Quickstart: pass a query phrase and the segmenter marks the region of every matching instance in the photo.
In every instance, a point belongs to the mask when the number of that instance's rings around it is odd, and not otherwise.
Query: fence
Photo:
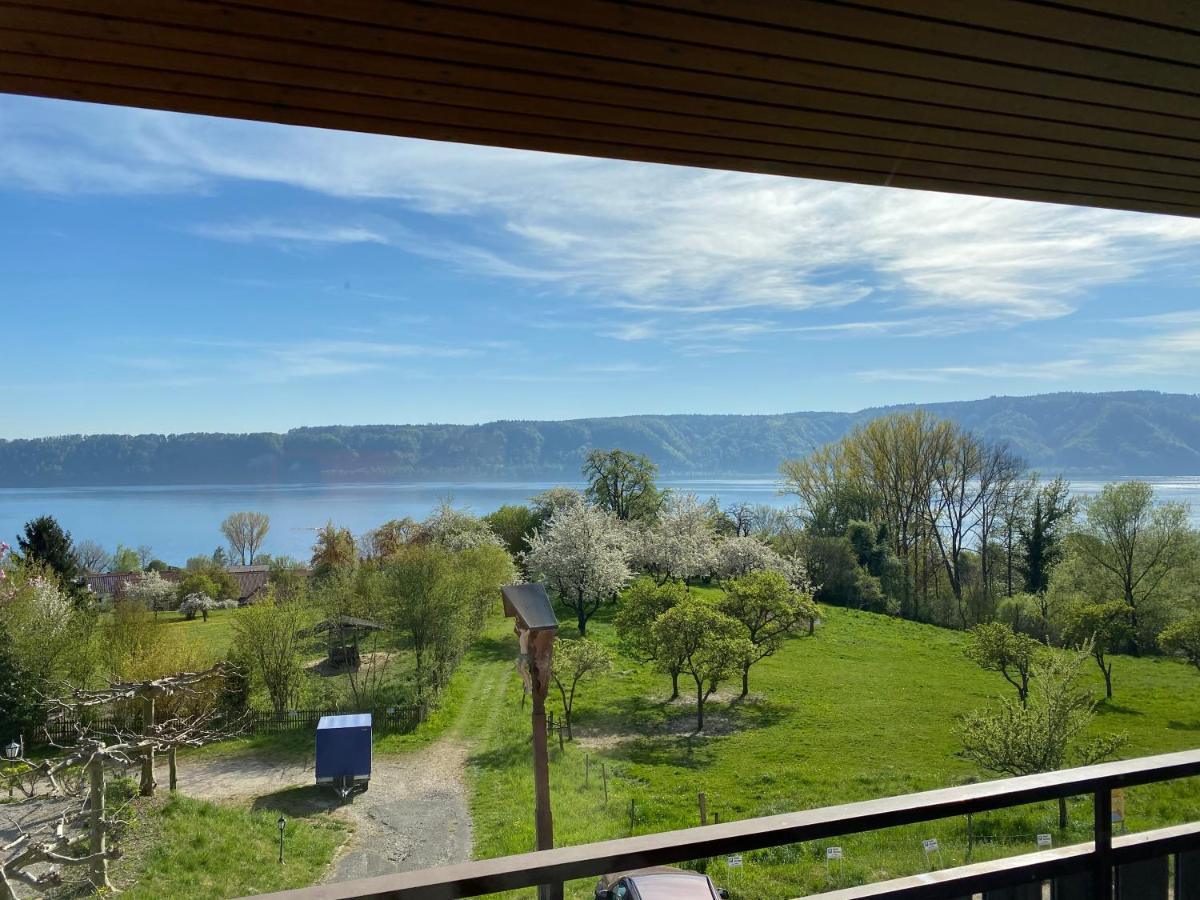
[[[126,715],[86,715],[82,717],[59,717],[48,722],[31,736],[30,744],[34,746],[72,741],[81,727],[92,733],[110,735],[120,732],[140,732],[143,726],[140,712]],[[343,714],[353,710],[323,709],[300,709],[281,712],[253,710],[237,721],[245,734],[277,733],[301,730],[315,730],[321,716]],[[382,733],[404,733],[414,730],[427,716],[428,708],[424,705],[403,705],[372,709],[374,731]]]
[[[1093,795],[1094,841],[823,894],[823,900],[948,900],[996,891],[1013,898],[1042,899],[1044,881],[1052,881],[1054,898],[1111,898],[1116,897],[1168,899],[1169,857],[1175,856],[1175,900],[1191,900],[1200,895],[1200,822],[1113,837],[1111,791],[1120,788],[1200,775],[1200,751],[1181,752],[785,814],[575,846],[270,894],[274,900],[447,900],[540,885],[549,887],[541,895],[561,898],[565,880],[827,838],[1085,794]],[[1195,818],[1195,808],[1180,812]]]

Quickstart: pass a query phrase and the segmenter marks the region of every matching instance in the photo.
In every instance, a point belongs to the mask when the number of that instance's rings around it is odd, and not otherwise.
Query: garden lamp
[[[21,748],[20,743],[15,740],[12,740],[3,746],[3,754],[6,759],[11,760],[15,760],[20,756]]]
[[[282,864],[284,860],[284,834],[286,825],[286,821],[283,815],[281,814],[276,823],[278,828],[280,837],[279,858],[279,863]]]

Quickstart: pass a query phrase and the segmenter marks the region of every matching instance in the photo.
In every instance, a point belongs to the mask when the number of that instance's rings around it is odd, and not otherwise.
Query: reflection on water
[[[11,542],[25,521],[43,514],[52,514],[78,539],[94,539],[111,549],[119,542],[129,546],[149,544],[164,561],[181,564],[188,556],[210,552],[223,542],[218,527],[224,517],[236,510],[254,510],[269,513],[272,527],[263,550],[303,558],[310,554],[314,530],[330,519],[358,534],[394,517],[422,518],[442,500],[484,514],[505,503],[520,503],[556,482],[421,482],[417,483],[229,486],[162,486],[19,489],[0,489],[0,539]],[[716,496],[723,507],[742,502],[787,507],[792,499],[781,495],[773,478],[751,479],[662,480],[662,485],[681,491],[692,491],[702,497]],[[1200,475],[1151,479],[1159,499],[1191,502],[1193,523],[1200,526]],[[1072,482],[1073,491],[1088,496],[1101,490],[1103,481]]]

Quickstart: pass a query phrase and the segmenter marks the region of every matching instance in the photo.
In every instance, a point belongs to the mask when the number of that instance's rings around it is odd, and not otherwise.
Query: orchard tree
[[[532,577],[547,584],[558,599],[575,613],[580,637],[585,637],[587,622],[602,604],[610,602],[630,579],[629,558],[624,528],[614,516],[594,507],[566,507],[554,515],[546,525],[531,536],[525,562]]]
[[[564,509],[573,508],[585,505],[586,499],[583,493],[576,489],[564,486],[554,486],[531,497],[529,501],[533,511],[539,520],[539,526]]]
[[[364,556],[371,559],[383,559],[397,552],[404,546],[414,541],[420,531],[420,525],[410,517],[399,519],[392,519],[373,529],[362,536],[364,547]]]
[[[1130,609],[1131,651],[1137,656],[1147,638],[1140,631],[1140,618],[1169,575],[1189,564],[1194,557],[1194,544],[1188,523],[1186,506],[1178,503],[1155,504],[1152,485],[1141,480],[1106,484],[1100,494],[1087,503],[1085,524],[1075,536],[1078,550],[1107,595],[1121,598]]]
[[[718,541],[713,549],[713,569],[717,579],[736,579],[754,572],[769,570],[781,570],[783,566],[781,557],[776,551],[758,538],[748,536],[731,536]]]
[[[1078,603],[1068,610],[1065,636],[1078,647],[1086,649],[1096,662],[1104,678],[1107,698],[1113,698],[1112,661],[1109,654],[1118,652],[1121,646],[1131,636],[1131,610],[1125,602],[1118,600],[1102,603]]]
[[[710,574],[714,564],[714,530],[711,510],[699,502],[695,494],[690,493],[668,499],[665,509],[656,522],[645,531],[642,549],[638,555],[648,571],[654,573],[660,583],[670,580],[678,580],[686,584],[688,580]]]
[[[787,637],[799,634],[817,617],[818,611],[811,598],[793,590],[784,576],[777,572],[768,571],[751,573],[726,583],[724,596],[719,604],[720,611],[740,623],[752,649],[742,661],[742,698],[749,694],[749,673],[751,666],[778,651]]]
[[[1037,662],[1044,648],[1042,644],[1027,635],[1014,632],[1009,625],[998,622],[977,625],[970,632],[970,643],[966,651],[967,656],[986,670],[997,671],[1016,688],[1021,706],[1026,705],[1029,697],[1030,681],[1034,674]]]
[[[270,590],[261,601],[244,609],[234,621],[234,656],[249,663],[252,676],[257,678],[265,688],[275,713],[281,714],[294,705],[304,678],[302,646],[304,634],[313,623],[308,609],[303,604],[279,602]]]
[[[1090,693],[1076,686],[1087,652],[1076,654],[1054,654],[1041,657],[1036,664],[1036,689],[1026,704],[1003,699],[996,707],[968,712],[959,722],[958,733],[963,746],[962,755],[988,770],[1003,775],[1016,777],[1053,771],[1072,765],[1090,765],[1111,756],[1126,742],[1125,734],[1111,734],[1085,740],[1085,734],[1095,716],[1095,702]],[[1065,829],[1068,824],[1065,798],[1059,798],[1059,827]]]
[[[656,662],[660,669],[668,671],[673,667],[693,677],[696,693],[697,731],[703,731],[705,703],[718,688],[721,681],[740,668],[747,657],[753,653],[753,645],[743,636],[740,624],[705,601],[691,596],[659,616],[652,627],[659,655]]]
[[[169,609],[176,604],[179,597],[176,585],[164,579],[156,571],[146,571],[139,576],[126,588],[125,599],[142,604],[148,609],[156,613],[161,610]]]
[[[668,495],[656,486],[657,466],[644,455],[634,454],[618,449],[607,451],[595,449],[588,454],[582,471],[588,482],[586,497],[598,508],[610,512],[622,521],[640,520],[653,521],[657,517]]]
[[[529,549],[525,537],[531,534],[544,523],[540,514],[527,506],[518,504],[506,504],[483,517],[483,520],[500,539],[513,557],[519,557]]]
[[[622,646],[629,655],[641,662],[653,662],[660,656],[653,626],[658,617],[684,600],[688,595],[686,588],[680,582],[670,582],[660,585],[651,578],[644,576],[634,581],[621,595],[614,621]],[[680,670],[673,660],[663,662],[672,681],[671,701],[679,697],[678,678]]]
[[[220,529],[228,543],[231,557],[240,558],[242,565],[251,565],[269,530],[270,524],[269,516],[264,513],[246,511],[232,513],[222,522]]]
[[[571,640],[565,639],[556,642],[553,653],[552,678],[560,693],[569,740],[573,740],[572,723],[574,701],[578,685],[584,678],[593,678],[610,671],[613,659],[612,652],[602,644],[586,639]]]
[[[1200,672],[1200,613],[1193,614],[1173,624],[1163,631],[1159,638],[1161,646],[1169,652],[1178,654]]]
[[[485,521],[466,510],[454,508],[447,503],[443,503],[421,523],[418,538],[444,547],[452,551],[457,551],[480,546],[501,546],[502,542]]]
[[[78,568],[70,533],[65,531],[52,516],[45,515],[25,523],[23,535],[17,538],[21,554],[26,561],[41,563],[56,574],[66,589],[70,590],[78,577]]]

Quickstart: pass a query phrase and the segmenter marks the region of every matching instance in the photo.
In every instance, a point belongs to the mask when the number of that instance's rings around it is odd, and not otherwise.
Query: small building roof
[[[501,590],[506,616],[516,616],[530,631],[557,629],[558,621],[544,586],[539,583],[524,583],[504,586]]]

